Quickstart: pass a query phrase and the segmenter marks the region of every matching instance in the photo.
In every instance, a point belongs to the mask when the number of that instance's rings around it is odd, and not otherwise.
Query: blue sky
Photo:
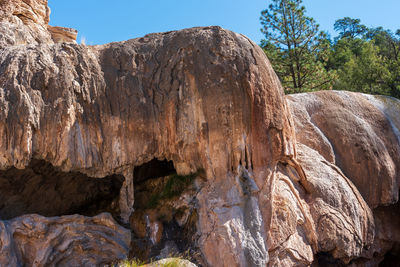
[[[268,6],[271,1],[265,0],[137,0],[53,0],[48,0],[52,11],[50,24],[54,26],[72,27],[79,31],[78,42],[84,37],[87,44],[102,44],[114,41],[120,41],[143,36],[148,33],[168,31],[197,26],[217,25],[246,35],[258,44],[263,37],[260,31],[261,26],[259,22],[260,12]],[[324,31],[328,31],[334,37],[333,24],[335,20],[347,16],[354,18],[360,18],[362,23],[370,27],[382,26],[387,29],[395,30],[400,28],[399,12],[400,8],[400,0],[304,0],[303,3],[307,10],[307,15],[313,17]]]

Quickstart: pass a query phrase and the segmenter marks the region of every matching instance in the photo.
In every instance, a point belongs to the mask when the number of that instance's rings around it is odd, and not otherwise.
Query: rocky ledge
[[[0,224],[0,266],[92,266],[115,264],[125,258],[160,259],[175,255],[190,254],[191,260],[200,266],[335,266],[342,265],[365,266],[394,263],[399,259],[400,222],[398,204],[399,180],[399,100],[390,98],[335,91],[284,96],[280,83],[263,51],[246,37],[217,27],[196,28],[147,35],[141,38],[99,46],[88,46],[75,44],[76,31],[48,25],[50,13],[45,0],[9,0],[0,2]]]

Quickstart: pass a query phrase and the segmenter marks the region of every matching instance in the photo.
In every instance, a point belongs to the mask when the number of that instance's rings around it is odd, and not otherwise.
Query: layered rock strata
[[[50,18],[50,10],[47,4],[47,0],[1,0],[0,5],[0,49],[6,48],[10,46],[46,43],[50,44],[56,42],[75,42],[77,34],[77,31],[73,29],[59,27],[55,27],[48,25]]]
[[[130,239],[130,235],[129,230],[125,229],[117,224],[109,214],[105,213],[91,218],[77,215],[48,218],[37,215],[26,215],[13,220],[0,222],[0,236],[1,240],[0,253],[0,262],[1,266],[100,266],[110,265],[119,260],[125,259],[129,251]]]

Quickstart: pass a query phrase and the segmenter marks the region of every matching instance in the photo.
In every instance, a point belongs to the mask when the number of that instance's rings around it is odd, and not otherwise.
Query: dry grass
[[[126,260],[122,262],[117,265],[119,267],[182,267],[181,258],[169,258],[159,261],[155,262],[151,262],[147,264],[141,261],[136,259],[130,260]]]

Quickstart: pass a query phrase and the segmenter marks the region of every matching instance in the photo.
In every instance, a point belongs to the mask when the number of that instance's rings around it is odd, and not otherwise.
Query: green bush
[[[204,173],[204,170],[200,169],[196,172],[188,175],[183,176],[175,173],[170,175],[166,178],[167,180],[161,192],[156,192],[152,194],[148,203],[147,208],[154,208],[158,205],[160,200],[170,199],[174,197],[180,196],[185,189],[192,185],[195,179],[199,174]]]

